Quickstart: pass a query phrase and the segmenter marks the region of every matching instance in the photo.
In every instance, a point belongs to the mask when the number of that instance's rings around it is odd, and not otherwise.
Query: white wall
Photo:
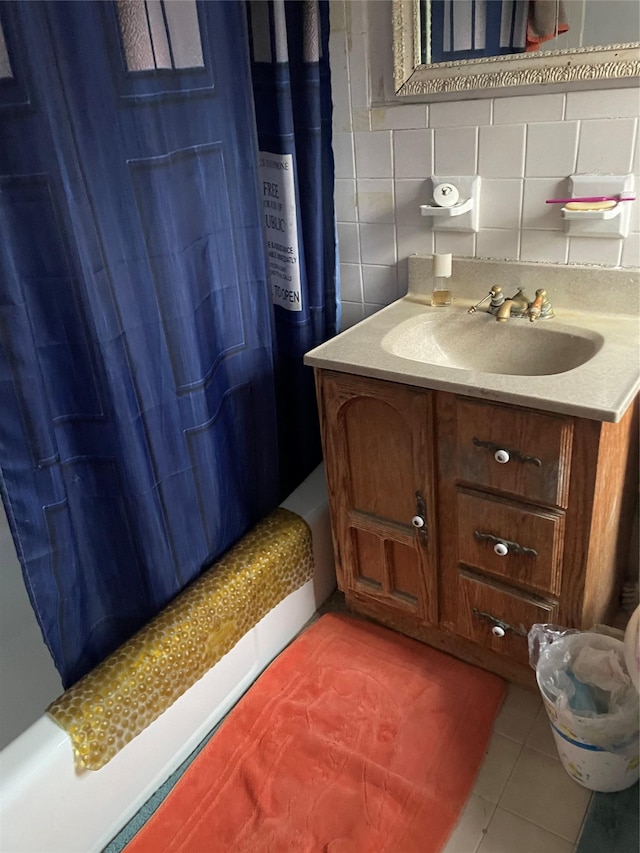
[[[45,645],[27,594],[3,505],[0,501],[0,711],[0,750],[42,715],[47,705],[62,692],[62,684],[51,657]]]
[[[376,99],[389,90],[391,63],[391,4],[377,0],[332,0],[330,42],[334,112],[334,147],[336,166],[336,201],[342,277],[343,329],[406,293],[408,254],[451,251],[455,256],[479,257],[562,263],[589,263],[611,266],[640,267],[640,202],[633,203],[631,233],[627,239],[568,238],[558,209],[543,200],[567,194],[567,176],[578,173],[636,174],[636,190],[639,183],[638,123],[640,96],[637,87],[443,102],[370,107],[372,90]],[[482,181],[479,234],[433,232],[419,211],[419,204],[429,202],[430,175],[480,174]]]

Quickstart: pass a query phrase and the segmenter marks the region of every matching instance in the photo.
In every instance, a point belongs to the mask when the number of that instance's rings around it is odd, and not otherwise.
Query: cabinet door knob
[[[492,634],[495,636],[500,638],[505,636],[505,629],[498,625],[494,625],[491,629]]]
[[[494,453],[494,457],[497,462],[501,464],[505,464],[509,462],[510,458],[510,455],[508,451],[504,449],[499,449]]]
[[[499,542],[494,545],[494,552],[499,556],[504,556],[508,555],[509,551],[507,545],[501,542]]]
[[[424,543],[428,541],[426,522],[426,505],[425,500],[420,490],[415,491],[416,507],[416,515],[413,516],[411,520],[412,525],[418,530],[420,530],[420,536]]]

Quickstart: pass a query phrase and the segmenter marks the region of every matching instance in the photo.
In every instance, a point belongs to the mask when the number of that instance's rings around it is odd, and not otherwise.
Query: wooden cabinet
[[[316,373],[339,584],[350,608],[458,656],[530,686],[534,673],[528,666],[527,633],[534,622],[552,622],[580,628],[610,619],[615,610],[626,563],[632,518],[637,497],[637,402],[617,425],[472,400],[458,395],[318,369]]]
[[[325,454],[330,486],[335,552],[341,588],[398,612],[413,615],[427,622],[437,622],[434,471],[432,394],[427,391],[414,391],[400,385],[376,382],[346,375],[328,374],[323,377],[320,388],[324,426]]]

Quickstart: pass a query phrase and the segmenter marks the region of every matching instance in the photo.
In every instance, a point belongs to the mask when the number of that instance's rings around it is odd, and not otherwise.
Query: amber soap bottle
[[[452,273],[452,253],[433,254],[433,284],[431,306],[438,307],[446,306],[451,304],[451,292],[449,279]]]

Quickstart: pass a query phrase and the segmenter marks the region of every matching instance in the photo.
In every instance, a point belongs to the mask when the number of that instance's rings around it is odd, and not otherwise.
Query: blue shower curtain
[[[315,411],[315,391],[312,370],[303,365],[303,354],[336,333],[339,326],[338,280],[333,199],[334,164],[331,143],[331,101],[329,55],[329,3],[312,0],[252,0],[248,2],[252,75],[260,153],[263,220],[266,228],[269,277],[275,315],[275,332],[278,355],[276,367],[281,485],[284,495],[303,479],[321,458],[319,429]]]
[[[302,407],[306,401],[292,384],[276,393],[276,369],[291,348],[297,354],[308,341],[276,334],[263,225],[264,209],[249,58],[246,10],[243,2],[61,2],[1,2],[0,113],[0,465],[2,494],[31,601],[64,685],[68,687],[138,629],[279,500],[278,405]],[[313,340],[330,334],[334,324],[317,320]],[[315,410],[308,406],[300,430],[314,430]],[[323,220],[321,241],[327,237],[333,254],[333,223]],[[326,297],[304,296],[310,315]],[[313,451],[297,468],[303,471],[317,461]],[[330,277],[328,303],[336,301]]]

